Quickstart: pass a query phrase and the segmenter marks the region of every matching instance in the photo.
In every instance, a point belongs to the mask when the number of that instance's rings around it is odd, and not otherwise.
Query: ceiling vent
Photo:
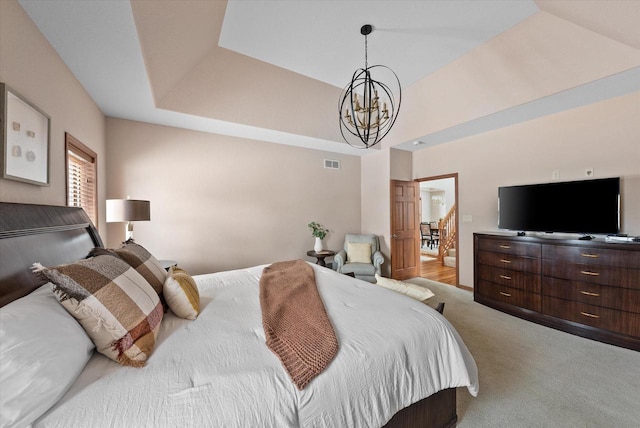
[[[324,168],[331,169],[339,170],[340,168],[340,161],[336,160],[331,160],[325,159],[324,162]]]

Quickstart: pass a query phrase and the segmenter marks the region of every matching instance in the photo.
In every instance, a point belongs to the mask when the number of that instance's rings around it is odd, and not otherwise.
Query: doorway
[[[458,287],[459,270],[457,252],[459,246],[458,239],[458,173],[416,179],[420,189],[420,209],[419,213],[420,231],[420,253],[419,276],[428,279],[452,285]]]

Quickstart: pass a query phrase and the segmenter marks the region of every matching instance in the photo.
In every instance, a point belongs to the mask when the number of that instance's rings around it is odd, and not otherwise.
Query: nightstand
[[[320,266],[326,267],[326,263],[324,259],[327,257],[331,257],[335,255],[335,251],[328,250],[324,250],[319,252],[315,252],[314,250],[309,250],[311,251],[307,251],[307,255],[311,257],[315,257],[317,259],[316,263]]]

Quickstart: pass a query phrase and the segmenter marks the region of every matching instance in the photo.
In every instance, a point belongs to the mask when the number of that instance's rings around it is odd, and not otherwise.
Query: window
[[[97,225],[97,155],[91,150],[71,135],[65,132],[67,187],[67,206],[73,206],[82,207],[90,218],[94,225]]]

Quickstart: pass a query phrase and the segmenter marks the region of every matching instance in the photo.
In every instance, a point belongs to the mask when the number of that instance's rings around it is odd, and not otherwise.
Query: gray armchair
[[[364,235],[352,234],[345,235],[344,249],[334,256],[333,262],[335,270],[340,273],[347,274],[353,273],[356,278],[375,283],[375,274],[381,275],[381,266],[384,261],[383,255],[380,251],[378,236],[371,234]],[[371,259],[369,262],[359,261],[352,262],[347,254],[349,247],[349,243],[367,243],[371,244]]]

